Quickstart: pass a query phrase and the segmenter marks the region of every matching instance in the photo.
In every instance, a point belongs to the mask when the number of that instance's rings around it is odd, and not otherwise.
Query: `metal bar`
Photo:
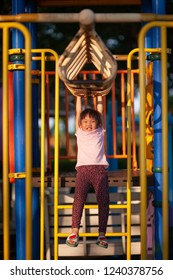
[[[50,152],[50,128],[49,124],[50,112],[50,91],[49,93],[50,87],[49,79],[49,75],[46,71],[45,75],[46,77],[46,105],[45,103],[46,107],[46,137],[47,135],[46,139],[47,143],[46,142],[47,150],[47,171],[49,172],[51,171],[51,167]]]
[[[8,171],[8,166],[9,152],[8,148],[9,136],[8,124],[9,126],[8,115],[8,62],[8,56],[9,38],[8,26],[1,24],[0,23],[0,27],[3,28],[3,75],[2,80],[3,78],[3,95],[2,102],[3,100],[2,107],[2,120],[3,124],[2,129],[2,133],[3,155],[3,201],[6,203],[3,203],[3,238],[4,256],[4,260],[9,260],[9,255],[10,257],[9,250],[10,246],[9,229],[9,219],[10,221],[9,212],[9,192]]]
[[[162,130],[162,150],[163,180],[163,187],[162,194],[163,192],[162,203],[163,225],[162,224],[163,232],[163,258],[164,260],[168,260],[169,255],[168,250],[168,243],[169,237],[168,230],[169,226],[168,215],[168,200],[169,202],[168,193],[168,98],[167,77],[167,55],[166,51],[167,43],[167,39],[166,26],[162,24],[161,31],[161,44],[162,48],[161,55],[162,77],[162,123],[163,121]]]
[[[117,112],[116,107],[116,96],[115,81],[112,86],[112,133],[113,141],[112,139],[113,145],[113,154],[117,156],[117,126],[116,128],[117,124],[116,121],[117,115],[116,110]]]
[[[45,168],[45,156],[44,152],[45,146],[44,138],[45,132],[45,60],[45,53],[50,53],[52,58],[54,55],[54,59],[51,60],[55,62],[55,71],[48,71],[48,75],[55,75],[55,142],[54,157],[55,161],[54,166],[54,186],[55,190],[54,199],[54,241],[55,246],[54,253],[55,258],[57,259],[57,237],[58,219],[58,215],[56,206],[58,203],[58,189],[59,173],[59,169],[58,165],[59,161],[59,83],[57,65],[58,60],[58,56],[56,52],[50,49],[32,49],[32,53],[41,53],[40,60],[41,58],[41,70],[39,74],[41,74],[42,81],[41,82],[41,97],[42,95],[41,104],[41,119],[42,123],[41,132],[41,184],[40,213],[40,259],[44,259],[44,204],[44,200]]]
[[[123,155],[126,154],[126,133],[125,118],[125,97],[124,82],[124,75],[122,72],[121,77],[121,108],[122,124],[122,153]]]
[[[153,22],[145,25],[141,30],[139,34],[138,40],[139,48],[139,66],[140,74],[139,79],[140,101],[140,146],[142,147],[140,150],[140,174],[141,196],[141,259],[146,259],[147,257],[147,252],[146,248],[147,244],[146,235],[146,204],[147,200],[146,185],[146,155],[145,132],[145,53],[143,52],[159,52],[157,51],[159,50],[150,48],[144,49],[144,39],[146,32],[150,29],[154,27],[163,27],[161,26],[173,27],[173,23],[171,22]],[[163,178],[165,189],[165,195],[167,192],[168,185],[166,185],[167,178],[166,171],[167,167],[165,162],[164,180]],[[164,241],[166,243],[163,245],[167,246],[168,239]],[[166,50],[164,55],[163,53],[162,55],[165,60],[164,56],[166,53]],[[164,109],[165,111],[164,113],[166,117],[166,109]],[[168,137],[163,134],[163,138]],[[167,79],[167,75],[165,80],[166,81]],[[164,105],[162,106],[166,106],[168,105]],[[165,87],[165,85],[162,86]],[[164,98],[163,101],[164,103]]]
[[[25,36],[25,48],[26,52],[25,57],[25,63],[26,67],[25,72],[25,156],[26,184],[26,259],[30,260],[31,258],[32,260],[32,151],[32,101],[31,86],[32,82],[31,81],[31,36],[29,31],[27,30],[25,26],[21,24],[21,26],[20,30],[23,30],[23,32]]]
[[[116,236],[118,237],[127,236],[127,233],[125,232],[118,232],[114,233],[106,233],[106,236],[110,236],[111,237]],[[79,236],[82,237],[97,237],[98,235],[98,231],[97,233],[95,232],[91,233],[79,233]],[[69,233],[58,233],[57,236],[60,237],[68,237]]]
[[[59,182],[59,94],[60,96],[59,90],[59,86],[58,67],[58,56],[56,52],[52,51],[53,56],[54,54],[55,60],[55,139],[54,158],[54,187],[55,191],[54,196],[54,258],[55,260],[58,259],[58,240],[57,236],[58,228],[58,209],[57,209],[59,193],[58,194]]]
[[[131,70],[131,104],[132,124],[131,122],[132,128],[132,169],[137,169],[137,165],[136,150],[136,132],[135,121],[134,104],[134,74]]]
[[[114,205],[112,204],[108,206],[110,207],[108,208],[113,209],[125,209],[127,208],[127,204],[116,204]],[[73,205],[72,204],[64,205],[66,204],[62,205],[58,204],[60,205],[57,205],[57,209],[71,209]],[[93,204],[89,205],[84,205],[84,208],[87,209],[97,209],[98,207],[98,205],[96,204]]]
[[[66,113],[65,117],[66,115],[65,120],[65,124],[66,140],[66,154],[69,155],[70,145],[69,129],[69,125],[68,121],[69,117],[69,104],[68,95],[68,91],[66,87],[65,90],[65,109]]]
[[[3,185],[4,189],[3,198],[6,203],[4,203],[4,259],[9,259],[9,211],[8,207],[9,197],[8,174],[8,114],[8,95],[8,43],[9,45],[7,34],[8,36],[7,30],[10,28],[15,28],[20,30],[23,34],[25,38],[25,47],[26,51],[25,60],[26,65],[27,65],[25,73],[25,113],[26,111],[25,120],[25,156],[26,180],[26,244],[26,258],[31,260],[32,256],[32,213],[32,178],[31,180],[32,174],[32,132],[31,128],[32,124],[31,116],[32,116],[31,106],[32,102],[31,91],[31,61],[30,57],[31,49],[31,39],[30,34],[28,30],[24,25],[17,23],[5,23],[4,27],[3,38],[3,48],[4,46],[3,55],[3,130],[3,169]]]
[[[45,170],[45,61],[44,57],[45,51],[41,52],[41,149],[41,188],[40,207],[40,259],[43,260],[44,258],[44,201],[45,203],[44,196],[44,190]]]
[[[132,170],[131,153],[131,143],[133,135],[134,130],[132,130],[134,127],[134,117],[132,114],[132,103],[133,105],[132,87],[134,83],[134,77],[132,67],[132,63],[133,55],[139,50],[137,49],[133,49],[129,54],[127,60],[127,111],[127,207],[128,205],[127,212],[127,259],[130,259],[131,255],[131,195],[132,179],[131,168]]]
[[[4,21],[31,22],[47,22],[68,23],[74,23],[79,22],[80,14],[81,13],[30,13],[32,14],[26,13],[22,14],[21,12],[21,14],[13,15],[0,15],[0,21]],[[173,15],[169,14],[170,15],[161,15],[150,13],[118,13],[96,13],[95,16],[95,22],[98,23],[116,23],[121,22],[125,23],[130,22],[146,22],[163,20],[168,21],[172,21],[173,19]]]
[[[147,205],[146,176],[146,152],[145,133],[146,129],[145,128],[146,123],[145,122],[145,104],[146,100],[145,91],[145,61],[144,42],[144,38],[143,31],[144,33],[143,28],[139,35],[138,41],[139,47],[139,67],[140,73],[139,77],[140,99],[140,132],[139,136],[140,142],[140,175],[141,197],[141,259],[146,259],[147,257],[147,252],[146,248],[147,244],[146,227],[146,209]]]

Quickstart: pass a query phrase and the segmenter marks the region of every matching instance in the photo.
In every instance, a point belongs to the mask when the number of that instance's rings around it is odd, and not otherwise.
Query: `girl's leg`
[[[105,167],[99,166],[101,167],[97,167],[97,172],[95,169],[93,181],[93,186],[95,190],[96,195],[99,209],[99,234],[100,236],[104,236],[106,232],[107,223],[109,214],[109,189],[107,171],[103,168]]]
[[[84,205],[90,185],[88,182],[88,180],[85,169],[85,168],[80,167],[82,168],[78,168],[78,173],[77,171],[75,190],[74,199],[72,211],[72,231],[71,233],[66,240],[66,244],[69,246],[75,247],[78,246],[79,238],[79,231],[82,214]]]
[[[90,185],[89,182],[87,175],[86,169],[83,167],[79,168],[78,169],[78,173],[77,171],[75,190],[74,199],[72,211],[72,232],[78,233],[80,226],[81,219],[84,205]]]

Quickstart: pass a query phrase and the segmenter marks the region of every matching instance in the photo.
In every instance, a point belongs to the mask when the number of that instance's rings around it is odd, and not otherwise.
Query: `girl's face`
[[[88,115],[86,115],[85,118],[82,119],[80,123],[80,128],[84,131],[91,131],[96,129],[97,128],[97,124],[96,120]]]

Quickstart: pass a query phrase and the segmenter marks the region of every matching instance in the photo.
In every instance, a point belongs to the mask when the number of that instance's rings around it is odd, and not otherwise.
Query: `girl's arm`
[[[97,99],[97,111],[101,114],[102,120],[102,126],[104,124],[103,111],[103,97],[102,96],[98,96]]]
[[[103,115],[103,100],[102,96],[98,96],[97,99],[97,110],[101,113],[99,114]]]
[[[79,126],[79,119],[81,111],[81,97],[77,96],[76,101],[76,132]]]

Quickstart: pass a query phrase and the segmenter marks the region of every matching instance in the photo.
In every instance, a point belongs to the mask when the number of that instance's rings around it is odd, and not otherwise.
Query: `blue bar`
[[[33,84],[32,87],[32,119],[33,123],[32,126],[33,148],[32,154],[33,156],[33,167],[36,168],[40,166],[39,145],[39,130],[38,126],[39,112],[39,89],[38,84]],[[40,258],[40,216],[39,207],[40,189],[38,188],[34,188],[33,186],[32,195],[32,203],[33,201],[32,210],[32,237],[33,235],[32,242],[32,259],[37,260]],[[32,40],[32,48],[35,49],[37,48],[37,25],[33,23],[28,23],[27,26],[31,34]],[[37,12],[36,5],[36,1],[30,0],[28,0],[25,8],[25,12],[28,13],[35,13]],[[38,64],[36,61],[32,61],[32,70],[38,70]],[[37,76],[35,77],[33,75],[33,78],[38,78]]]
[[[15,172],[24,172],[25,170],[25,125],[24,120],[25,122],[24,111],[24,71],[20,70],[20,71],[16,70],[14,73],[14,125],[15,133],[14,137],[15,151]],[[25,260],[25,183],[24,179],[17,179],[15,182],[15,187],[16,209],[16,260]],[[13,29],[12,34],[12,48],[24,48],[24,40],[23,36],[20,31]],[[24,13],[24,1],[18,0],[12,0],[12,14],[14,15],[20,13]],[[17,61],[15,63],[23,64],[23,61]]]
[[[161,173],[162,167],[162,111],[161,80],[161,61],[154,61],[154,78],[153,76],[154,82],[154,167],[161,171],[154,173],[154,178],[155,200],[157,207],[155,207],[155,259],[161,260],[163,253],[162,242],[163,238],[162,227],[162,209],[159,205],[162,200],[162,171]],[[165,0],[153,0],[152,5],[153,13],[158,14],[165,14]],[[157,48],[161,46],[160,28],[153,28],[153,48]]]
[[[148,226],[147,227],[147,251],[149,255],[151,254],[151,250],[150,250],[154,243],[154,240],[152,240],[153,231],[152,227]],[[144,13],[152,13],[152,5],[151,0],[142,0],[141,12]],[[151,29],[146,33],[145,40],[145,48],[152,48],[153,32],[153,30]],[[149,197],[148,193],[153,193],[153,186],[148,186],[147,193],[147,197]],[[147,201],[147,205],[149,205],[149,203],[151,202]],[[147,23],[142,23],[142,26],[146,24]],[[149,61],[145,62],[148,63],[149,63]],[[148,55],[147,52],[146,55]],[[148,220],[148,217],[147,218]]]
[[[107,153],[109,155],[113,154],[113,143],[112,138],[113,134],[112,125],[112,104],[111,100],[108,100],[107,104],[108,108],[107,109],[107,116],[106,131]],[[109,158],[108,160],[107,158],[109,165],[109,170],[117,170],[118,168],[118,161],[117,159]],[[115,118],[117,117],[115,116],[114,116]]]

